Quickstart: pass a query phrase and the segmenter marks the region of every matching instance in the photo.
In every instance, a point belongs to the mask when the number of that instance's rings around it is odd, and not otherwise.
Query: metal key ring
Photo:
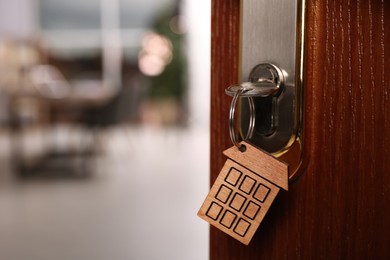
[[[237,140],[234,127],[234,117],[236,105],[239,97],[246,92],[250,90],[243,87],[239,89],[238,89],[234,96],[233,95],[233,99],[231,103],[229,114],[229,130],[230,138],[233,144],[234,144],[240,151],[242,147]],[[255,122],[255,107],[253,99],[251,96],[247,97],[249,101],[250,117],[249,124],[249,128],[247,133],[243,141],[245,141],[251,138],[253,134],[254,130]]]

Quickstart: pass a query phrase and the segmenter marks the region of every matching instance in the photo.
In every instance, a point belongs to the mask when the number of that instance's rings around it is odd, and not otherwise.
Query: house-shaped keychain
[[[254,147],[242,141],[242,144],[246,148],[244,152],[235,146],[231,147],[223,152],[228,158],[198,213],[198,216],[243,243],[248,245],[280,189],[288,190],[288,166],[271,155]]]

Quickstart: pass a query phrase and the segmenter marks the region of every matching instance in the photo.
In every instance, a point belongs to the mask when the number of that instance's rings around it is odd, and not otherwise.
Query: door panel
[[[210,233],[210,259],[227,259],[390,259],[390,106],[389,102],[390,40],[390,2],[383,0],[360,1],[312,0],[307,2],[305,118],[306,134],[306,150],[311,159],[302,178],[290,186],[290,191],[280,193],[249,246],[245,246],[212,227]],[[224,89],[229,85],[238,81],[240,0],[212,0],[212,48],[211,117],[211,184],[215,180],[225,160],[221,152],[232,145],[228,133],[228,112],[231,98],[224,94]]]

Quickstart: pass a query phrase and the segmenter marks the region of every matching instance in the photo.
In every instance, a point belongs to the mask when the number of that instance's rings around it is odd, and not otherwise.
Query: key
[[[281,188],[288,191],[288,165],[269,154],[245,142],[241,142],[239,146],[235,145],[223,152],[228,158],[218,176],[210,191],[198,212],[198,216],[217,228],[231,236],[246,245],[248,245]]]

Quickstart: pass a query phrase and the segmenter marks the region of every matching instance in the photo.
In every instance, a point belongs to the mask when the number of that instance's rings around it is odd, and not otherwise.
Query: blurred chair
[[[87,145],[84,149],[76,149],[76,145],[66,147],[65,143],[61,149],[56,143],[65,132],[79,132],[96,139],[97,129],[119,123],[128,114],[129,100],[134,100],[131,89],[122,87],[122,48],[120,42],[120,35],[103,33],[102,66],[102,80],[91,79],[75,80],[67,78],[58,68],[47,62],[49,56],[36,41],[19,41],[11,39],[0,39],[0,97],[7,109],[2,110],[5,114],[0,116],[2,121],[7,120],[12,130],[13,136],[13,155],[16,168],[29,170],[44,164],[52,158],[53,154],[60,155],[64,158],[71,158],[75,155],[80,155],[86,158],[94,153],[95,140],[86,143],[87,138],[80,138],[80,146]],[[62,129],[72,129],[68,131]]]
[[[24,91],[20,92],[16,95],[15,100],[20,102],[27,95],[29,100],[33,100],[38,104],[43,104],[47,111],[47,121],[39,126],[48,136],[42,140],[50,144],[43,145],[46,149],[39,159],[31,160],[27,158],[16,158],[17,168],[21,171],[29,171],[50,162],[50,159],[72,160],[77,157],[85,164],[90,157],[94,155],[96,140],[86,141],[90,139],[96,139],[96,125],[95,121],[102,118],[101,111],[107,111],[111,113],[116,109],[115,104],[119,98],[119,92],[120,88],[106,85],[100,80],[82,80],[69,82],[57,68],[51,65],[34,65],[24,71],[23,79],[24,85]],[[77,137],[80,143],[75,145],[71,142],[63,142],[62,148],[59,144],[61,136],[55,131],[63,132],[62,139],[71,138],[71,133],[78,132],[81,137]],[[13,125],[18,129],[19,133],[25,132],[23,121],[19,119],[17,124]],[[89,173],[87,168],[82,165],[80,171],[85,173]],[[26,150],[23,144],[19,144],[19,150]],[[16,153],[16,155],[21,155],[24,153]],[[63,129],[67,129],[70,131],[63,131]],[[68,132],[68,137],[64,136]]]

